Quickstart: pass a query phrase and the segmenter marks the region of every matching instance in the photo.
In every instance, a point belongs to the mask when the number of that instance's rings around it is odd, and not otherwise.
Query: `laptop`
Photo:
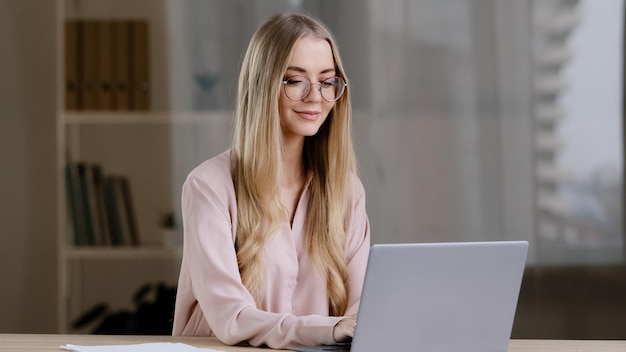
[[[433,351],[502,352],[507,351],[528,251],[528,241],[495,241],[490,242],[411,243],[405,244],[375,244],[371,247],[355,331],[351,345],[302,347],[290,347],[293,351],[309,352],[342,350],[354,352],[387,351]]]

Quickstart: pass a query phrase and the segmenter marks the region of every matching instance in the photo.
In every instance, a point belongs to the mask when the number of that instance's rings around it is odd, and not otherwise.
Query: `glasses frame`
[[[311,92],[311,87],[315,84],[319,85],[317,89],[320,93],[321,98],[328,102],[335,102],[339,100],[343,95],[348,84],[343,78],[339,76],[335,76],[327,78],[321,81],[312,82],[304,76],[298,75],[294,75],[296,76],[291,76],[282,80],[283,87],[283,91],[288,99],[295,101],[301,101],[305,99]],[[308,81],[309,84],[302,98],[298,99],[292,99],[287,92],[287,84],[289,80],[296,78],[297,77],[304,81]],[[338,79],[343,83],[340,87],[341,91],[337,97],[333,100],[326,99],[322,91],[322,84],[327,81],[334,79]]]

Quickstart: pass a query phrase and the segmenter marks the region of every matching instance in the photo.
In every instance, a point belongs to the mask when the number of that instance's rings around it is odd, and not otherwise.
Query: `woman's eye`
[[[301,79],[293,78],[289,78],[285,80],[286,84],[291,85],[297,85],[302,83],[302,81]]]
[[[328,80],[320,82],[323,88],[327,88],[332,87],[335,85],[335,81],[333,80]]]

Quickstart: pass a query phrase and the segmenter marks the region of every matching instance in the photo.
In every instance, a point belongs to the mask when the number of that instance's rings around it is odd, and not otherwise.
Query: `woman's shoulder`
[[[231,150],[229,149],[201,163],[188,174],[187,178],[187,182],[193,181],[198,182],[224,186],[224,184],[228,185],[232,185],[232,167]]]
[[[362,182],[360,178],[356,172],[353,172],[349,174],[348,179],[348,189],[353,197],[356,198],[364,197],[365,195],[365,189]]]
[[[364,190],[364,187],[360,177],[359,176],[356,172],[351,172],[348,177],[348,182],[350,186],[354,189]]]

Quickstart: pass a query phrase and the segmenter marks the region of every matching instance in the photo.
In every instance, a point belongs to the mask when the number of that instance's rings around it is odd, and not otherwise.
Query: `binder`
[[[79,37],[78,39],[78,22],[75,20],[67,20],[64,25],[64,51],[65,89],[65,110],[79,110],[79,105],[78,83],[79,77],[78,54]]]
[[[149,27],[149,20],[99,20],[67,20],[65,24],[65,105],[67,110],[146,111],[150,109],[151,100]]]
[[[130,30],[131,52],[130,50],[131,74],[131,100],[130,105],[132,110],[145,111],[149,109],[150,103],[150,79],[149,56],[149,30],[148,21],[144,20],[134,20],[129,22]]]
[[[97,20],[95,24],[97,35],[97,51],[96,84],[97,108],[100,110],[111,110],[113,106],[112,87],[112,46],[112,30],[111,21],[107,20]]]
[[[84,110],[98,110],[97,85],[97,73],[99,56],[97,51],[98,49],[98,29],[95,21],[82,21],[82,34],[81,39],[82,43],[81,47],[82,59],[82,73],[81,78],[82,108]]]
[[[129,25],[128,21],[116,20],[111,22],[112,28],[112,59],[113,81],[112,92],[113,110],[129,110],[130,104],[130,70],[129,53],[130,49],[129,34]]]

